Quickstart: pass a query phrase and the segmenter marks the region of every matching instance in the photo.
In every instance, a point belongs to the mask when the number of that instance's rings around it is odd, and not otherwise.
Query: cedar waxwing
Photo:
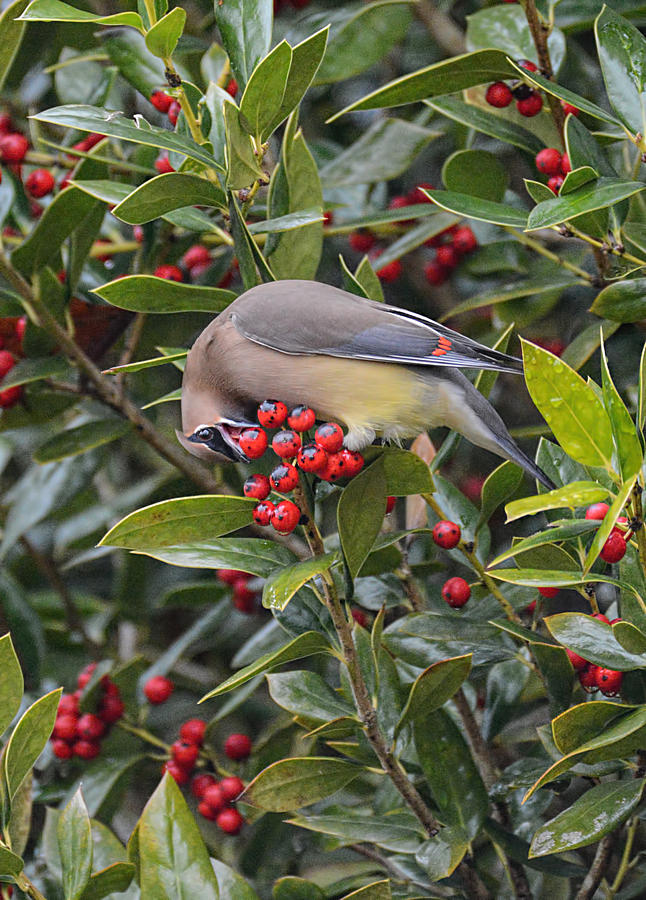
[[[254,287],[240,296],[202,331],[187,356],[182,389],[182,432],[176,432],[181,444],[194,455],[213,462],[248,461],[237,443],[242,428],[256,425],[256,407],[267,398],[281,399],[289,408],[303,403],[315,410],[317,417],[346,425],[345,446],[354,451],[369,445],[377,436],[397,442],[436,426],[449,426],[477,445],[514,462],[547,487],[554,488],[548,477],[516,444],[496,411],[457,367],[522,373],[521,360],[484,346],[421,315],[351,294],[329,285],[303,280],[283,280]]]

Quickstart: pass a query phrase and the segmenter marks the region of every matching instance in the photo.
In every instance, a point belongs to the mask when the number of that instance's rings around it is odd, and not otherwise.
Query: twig
[[[619,867],[614,880],[608,891],[608,898],[613,898],[620,889],[623,881],[630,868],[630,859],[635,838],[639,825],[639,817],[635,816],[630,819],[627,829],[626,839]]]
[[[46,900],[45,896],[40,891],[22,871],[16,878],[16,883],[22,892],[24,893],[33,900]]]
[[[537,53],[539,67],[546,78],[553,80],[553,71],[547,42],[550,29],[540,19],[534,0],[522,0],[527,20]],[[553,119],[562,140],[564,141],[565,114],[559,100],[550,93],[547,97]]]
[[[431,0],[420,0],[413,7],[414,12],[417,17],[426,27],[430,35],[440,48],[452,56],[463,54],[466,48],[464,34],[455,22]]]
[[[124,366],[129,364],[132,360],[139,342],[142,336],[147,317],[145,313],[137,313],[126,338],[124,349],[117,366]],[[119,373],[116,377],[116,382],[122,392],[125,387],[125,373]]]
[[[349,849],[375,862],[387,872],[391,873],[394,878],[401,882],[421,889],[425,891],[429,891],[429,884],[413,879],[391,859],[382,855],[376,850],[369,846],[361,844],[352,844]],[[454,893],[452,890],[443,888],[440,884],[434,883],[432,889],[435,895],[439,897],[454,897]]]
[[[610,833],[603,838],[599,843],[591,866],[585,878],[579,891],[576,895],[575,900],[591,900],[604,875],[611,858],[614,840],[614,834]]]
[[[554,252],[548,249],[538,241],[512,227],[505,226],[503,229],[513,236],[515,240],[537,253],[549,259],[556,264],[571,272],[587,283],[592,284],[595,280],[594,276],[579,267],[560,257]]]

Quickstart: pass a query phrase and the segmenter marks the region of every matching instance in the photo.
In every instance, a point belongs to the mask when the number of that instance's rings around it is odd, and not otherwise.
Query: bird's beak
[[[222,442],[218,441],[218,451],[222,453],[235,462],[242,462],[249,463],[249,459],[239,446],[239,436],[243,428],[236,426],[229,425],[225,423],[215,425],[222,438]]]

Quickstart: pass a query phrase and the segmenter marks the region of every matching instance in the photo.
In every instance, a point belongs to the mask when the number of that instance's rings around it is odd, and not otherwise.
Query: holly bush
[[[339,898],[639,897],[646,889],[643,789],[646,775],[646,534],[643,526],[646,278],[645,133],[646,10],[633,0],[479,2],[201,0],[169,9],[166,0],[72,6],[58,0],[13,0],[0,13],[0,225],[0,467],[1,471],[0,672],[0,895],[52,900],[217,898],[295,900]],[[208,467],[175,442],[180,375],[189,346],[208,321],[247,288],[282,278],[317,279],[445,321],[492,347],[516,352],[520,332],[525,378],[481,372],[474,382],[502,413],[557,487],[536,490],[512,462],[498,464],[453,434],[420,435],[409,448],[370,446],[349,480],[335,466],[286,476],[300,524],[268,529],[255,505],[268,487],[272,451],[251,466]]]

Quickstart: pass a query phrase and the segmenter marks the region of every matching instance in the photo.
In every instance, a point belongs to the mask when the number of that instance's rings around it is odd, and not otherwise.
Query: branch
[[[598,844],[594,859],[578,893],[576,895],[575,900],[591,900],[604,875],[611,858],[614,840],[614,834],[610,833],[603,838]]]
[[[462,31],[449,15],[439,9],[435,3],[430,0],[420,0],[414,7],[414,12],[418,19],[424,24],[432,38],[441,49],[451,56],[463,54],[466,48],[464,35]]]
[[[539,67],[546,78],[553,80],[553,71],[547,42],[550,30],[540,19],[534,0],[524,0],[523,5],[536,50],[538,59]],[[559,100],[550,93],[547,97],[553,119],[563,142],[564,140],[565,114]]]
[[[374,861],[397,880],[402,883],[410,885],[424,890],[425,892],[429,890],[429,884],[418,881],[410,877],[404,870],[400,869],[395,861],[386,857],[370,846],[361,844],[352,844],[349,848],[366,858]],[[446,889],[434,882],[432,889],[435,896],[451,898],[455,896],[452,889]]]

